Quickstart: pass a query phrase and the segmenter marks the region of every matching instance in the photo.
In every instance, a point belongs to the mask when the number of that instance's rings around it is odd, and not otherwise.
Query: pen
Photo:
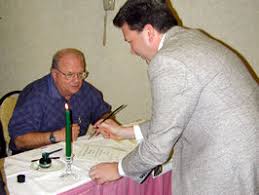
[[[157,176],[162,173],[163,170],[163,166],[161,165],[157,165],[157,166],[153,168],[149,171],[141,175],[140,177],[142,180],[141,179],[140,184],[142,184],[148,177],[152,172],[154,172],[154,176]]]
[[[113,111],[102,120],[100,124],[107,120],[108,119],[114,116],[120,111],[126,107],[128,105],[124,105],[124,104],[120,106]],[[96,131],[94,131],[89,137],[88,139],[91,139],[95,134],[96,136]]]
[[[114,116],[120,111],[126,107],[128,105],[124,105],[124,104],[120,106],[116,109],[103,119],[103,120],[100,124],[107,120],[108,119]]]

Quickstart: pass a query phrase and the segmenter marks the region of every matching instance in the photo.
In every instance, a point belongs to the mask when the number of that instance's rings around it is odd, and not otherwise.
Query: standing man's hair
[[[161,33],[164,33],[172,27],[178,25],[177,19],[174,16],[168,6],[160,1],[156,0],[128,0],[120,9],[113,20],[113,24],[118,27],[122,27],[126,22],[127,24],[131,30],[136,30],[140,32],[141,32],[146,24],[151,24],[155,29]]]

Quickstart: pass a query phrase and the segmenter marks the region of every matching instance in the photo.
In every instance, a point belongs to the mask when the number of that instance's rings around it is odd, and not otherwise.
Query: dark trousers
[[[3,180],[1,172],[0,173],[0,195],[6,195],[5,188],[4,190],[5,185]]]

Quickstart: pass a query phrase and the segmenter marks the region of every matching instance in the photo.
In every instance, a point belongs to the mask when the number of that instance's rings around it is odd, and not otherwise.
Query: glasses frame
[[[71,80],[75,78],[76,77],[81,80],[83,80],[87,78],[89,74],[89,72],[87,71],[82,72],[78,73],[71,73],[73,72],[65,73],[63,72],[57,68],[54,69],[56,70],[64,76],[66,76],[64,77],[68,80]]]

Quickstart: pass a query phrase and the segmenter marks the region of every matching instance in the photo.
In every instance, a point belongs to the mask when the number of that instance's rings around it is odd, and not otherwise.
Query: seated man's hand
[[[80,126],[77,124],[72,124],[72,140],[75,141],[76,141],[80,133]]]
[[[77,124],[72,124],[72,140],[75,141],[76,141],[79,135],[80,131],[80,126]],[[60,130],[56,131],[55,132],[54,134],[58,142],[60,141],[64,141],[65,139],[65,133],[66,135],[65,131],[66,133],[65,127]]]
[[[93,181],[94,181],[98,184],[102,184],[119,179],[121,176],[119,175],[118,168],[118,163],[116,162],[112,162],[114,163],[101,163],[96,165],[90,168],[89,175]]]

